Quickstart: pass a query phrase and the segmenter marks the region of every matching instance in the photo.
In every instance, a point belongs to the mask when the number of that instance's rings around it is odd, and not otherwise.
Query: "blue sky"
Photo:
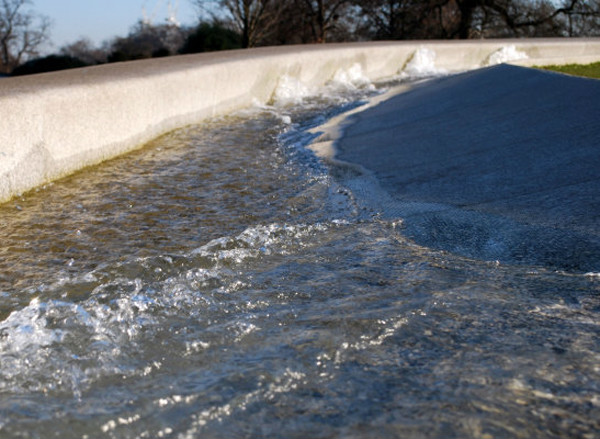
[[[154,23],[162,23],[168,15],[167,0],[32,0],[32,4],[28,8],[49,17],[52,21],[51,34],[52,46],[46,50],[50,51],[57,50],[64,45],[75,41],[83,37],[87,37],[97,45],[115,36],[125,36],[136,22],[142,18],[142,10],[144,5],[148,15]],[[190,0],[171,0],[173,4],[177,4],[177,20],[183,24],[192,24],[197,22],[197,11]]]

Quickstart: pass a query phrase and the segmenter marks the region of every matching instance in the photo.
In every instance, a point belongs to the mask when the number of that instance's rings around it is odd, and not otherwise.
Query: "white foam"
[[[34,298],[29,305],[20,310],[14,311],[4,321],[0,322],[0,333],[3,337],[0,340],[0,346],[3,352],[11,352],[15,354],[28,351],[34,351],[42,347],[51,345],[54,342],[60,341],[61,335],[59,331],[55,331],[47,328],[47,321],[44,316],[46,309],[46,304],[40,302],[38,298]]]
[[[516,49],[516,46],[512,45],[508,46],[505,46],[497,50],[490,55],[484,63],[484,65],[490,66],[523,59],[527,59],[528,57],[525,53],[520,51]]]
[[[199,319],[207,306],[218,310],[222,305],[214,301],[208,291],[230,294],[247,288],[249,284],[238,276],[239,270],[231,268],[271,254],[278,255],[288,254],[319,242],[314,236],[333,227],[344,227],[344,220],[332,222],[294,225],[276,223],[251,227],[234,236],[225,236],[214,240],[184,256],[187,261],[199,256],[207,259],[200,263],[208,265],[185,270],[165,279],[160,276],[142,282],[139,278],[117,277],[95,287],[88,298],[75,303],[53,300],[45,301],[35,298],[26,306],[11,313],[0,325],[0,391],[22,392],[33,391],[54,391],[71,393],[78,396],[100,378],[108,376],[148,376],[161,366],[145,361],[143,350],[139,349],[164,323],[164,319],[183,314]],[[227,332],[234,344],[261,328],[256,323],[245,321],[233,321]],[[186,355],[211,347],[211,340],[203,337],[186,340]],[[150,259],[138,259],[133,265],[155,274],[155,266]],[[54,286],[58,291],[63,290],[65,283],[74,283],[82,279],[70,279]],[[127,268],[113,267],[116,271],[121,272]],[[82,278],[97,278],[89,274]],[[251,306],[264,306],[257,302]]]
[[[334,75],[333,79],[330,81],[329,86],[335,88],[344,88],[348,89],[365,88],[374,88],[374,87],[369,78],[364,73],[362,67],[358,62],[348,68],[342,69],[338,69]]]
[[[117,373],[122,375],[136,372],[133,368],[128,368],[121,355],[128,350],[152,319],[148,311],[151,301],[141,295],[125,291],[108,305],[99,303],[94,297],[77,304],[53,300],[44,303],[35,297],[27,307],[12,312],[0,325],[0,381],[0,389],[44,391],[55,390],[71,392],[77,396],[93,380],[100,376]],[[75,348],[72,343],[75,333],[81,346]]]
[[[448,73],[443,69],[437,68],[435,64],[436,54],[433,50],[426,48],[420,48],[415,51],[402,71],[401,76],[413,78],[422,78],[432,76],[438,76]]]
[[[278,84],[273,95],[273,101],[277,104],[286,105],[295,104],[299,104],[307,97],[315,94],[314,90],[310,87],[298,79],[287,75],[284,75],[279,78]]]
[[[298,105],[305,103],[307,99],[315,97],[331,99],[334,102],[338,101],[345,92],[351,92],[357,90],[374,90],[375,87],[365,73],[359,63],[356,63],[347,68],[338,69],[330,80],[324,86],[318,87],[313,87],[292,76],[284,75],[279,78],[278,84],[272,96],[272,103],[277,106]],[[285,124],[287,119],[282,119]]]
[[[225,261],[238,264],[246,259],[258,257],[265,254],[278,253],[283,254],[287,252],[290,245],[310,236],[315,232],[326,230],[328,226],[324,224],[304,225],[275,224],[264,226],[257,226],[248,228],[235,237],[223,237],[215,239],[193,251],[192,255],[198,255],[218,261]]]

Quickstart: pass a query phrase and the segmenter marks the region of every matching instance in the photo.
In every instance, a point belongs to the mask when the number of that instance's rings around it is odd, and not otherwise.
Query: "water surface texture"
[[[404,235],[401,218],[391,219],[361,204],[337,176],[344,172],[329,168],[304,147],[315,136],[306,131],[373,92],[368,86],[323,99],[302,98],[300,106],[268,107],[178,130],[156,140],[143,149],[37,190],[0,207],[0,438],[468,438],[596,438],[600,427],[600,274],[554,271],[540,266],[498,264],[419,246]]]

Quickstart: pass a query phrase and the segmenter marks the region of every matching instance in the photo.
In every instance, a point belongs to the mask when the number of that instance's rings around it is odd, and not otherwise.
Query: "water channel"
[[[600,275],[563,272],[537,266],[497,264],[420,246],[403,235],[401,219],[382,218],[372,204],[362,205],[337,172],[305,147],[315,135],[308,130],[378,92],[367,86],[338,89],[324,96],[299,98],[294,104],[266,106],[182,128],[157,139],[140,150],[40,188],[0,207],[0,438],[387,438],[595,438],[600,430]]]

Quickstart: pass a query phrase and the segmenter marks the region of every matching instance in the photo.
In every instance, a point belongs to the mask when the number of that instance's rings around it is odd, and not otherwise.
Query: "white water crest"
[[[333,78],[329,83],[329,87],[340,88],[348,88],[352,89],[359,88],[368,88],[373,89],[375,88],[371,81],[365,74],[362,67],[358,62],[347,68],[337,70]]]
[[[273,95],[273,101],[278,104],[282,105],[299,104],[307,97],[314,95],[315,90],[296,78],[288,75],[282,75],[279,79],[278,84]]]
[[[176,259],[171,257],[143,258],[117,265],[111,269],[124,273],[135,269],[144,279],[119,277],[107,280],[103,271],[88,273],[79,279],[63,279],[54,286],[59,292],[65,284],[97,284],[87,299],[76,303],[63,300],[42,301],[36,297],[26,307],[12,312],[0,325],[0,391],[25,392],[64,392],[78,396],[101,378],[113,376],[145,376],[161,365],[146,360],[139,364],[140,358],[134,353],[154,334],[160,333],[167,320],[182,316],[200,316],[209,306],[217,316],[219,306],[207,291],[212,291],[216,294],[233,294],[250,286],[249,282],[240,277],[238,271],[264,257],[289,254],[314,245],[316,236],[326,233],[331,228],[345,227],[348,223],[342,220],[334,220],[330,223],[302,224],[273,224],[248,228],[236,236],[218,238]],[[238,341],[258,328],[252,322],[236,321],[229,325],[229,336]],[[186,349],[207,348],[211,344],[201,338],[186,339]],[[260,304],[247,304],[251,308]]]
[[[443,75],[448,72],[444,69],[439,68],[435,66],[436,54],[434,50],[422,47],[415,51],[401,72],[401,76],[406,78],[420,78]]]
[[[359,91],[375,91],[376,87],[364,72],[362,67],[358,62],[347,68],[338,69],[334,74],[331,80],[321,87],[313,87],[290,75],[282,75],[279,79],[278,83],[271,100],[274,105],[279,106],[300,105],[305,104],[307,100],[317,98],[322,101],[327,100],[341,102],[351,100],[353,97],[352,92]]]
[[[527,54],[523,52],[518,50],[515,45],[508,45],[510,46],[505,46],[492,53],[485,62],[484,65],[489,66],[520,60],[526,59],[528,58]]]

